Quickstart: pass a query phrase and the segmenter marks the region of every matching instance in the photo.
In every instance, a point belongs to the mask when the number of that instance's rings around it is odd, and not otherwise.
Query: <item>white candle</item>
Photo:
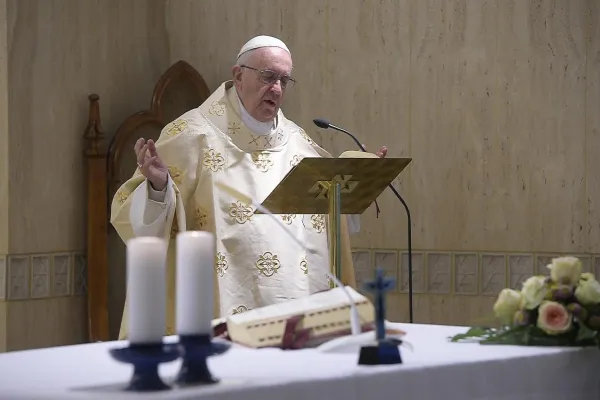
[[[166,261],[167,245],[164,240],[153,237],[140,237],[129,240],[127,244],[127,286],[129,331],[128,336],[130,344],[147,344],[160,343],[165,333],[166,309]]]
[[[213,234],[200,231],[188,231],[177,234],[177,263],[176,282],[177,286],[176,307],[177,334],[182,335],[212,334],[212,328],[214,292],[214,265],[215,261],[214,250],[215,242]]]

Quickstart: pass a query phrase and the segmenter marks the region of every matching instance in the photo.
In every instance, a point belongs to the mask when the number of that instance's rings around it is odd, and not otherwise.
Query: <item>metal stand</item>
[[[330,259],[331,273],[339,279],[342,280],[341,257],[341,238],[340,234],[341,230],[341,184],[337,181],[328,182],[327,194],[329,202],[329,215],[328,213],[330,230],[329,235],[329,245]],[[330,287],[333,288],[336,286],[334,282],[330,282]]]

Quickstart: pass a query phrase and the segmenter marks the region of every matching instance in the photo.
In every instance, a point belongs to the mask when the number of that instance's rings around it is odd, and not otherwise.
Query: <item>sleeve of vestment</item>
[[[202,161],[202,151],[205,141],[200,127],[184,116],[166,126],[162,130],[159,138],[156,142],[157,153],[162,161],[169,169],[168,183],[166,188],[163,192],[155,191],[138,169],[134,172],[133,176],[118,189],[112,201],[111,210],[111,223],[125,243],[133,237],[148,236],[160,237],[169,240],[174,226],[180,231],[184,231],[186,223],[185,211],[188,202],[192,201],[191,195],[195,190]],[[136,157],[132,150],[131,157]]]

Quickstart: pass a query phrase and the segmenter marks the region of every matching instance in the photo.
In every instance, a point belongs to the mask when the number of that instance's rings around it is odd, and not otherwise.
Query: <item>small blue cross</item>
[[[385,337],[385,329],[384,324],[386,311],[385,308],[385,294],[395,287],[395,280],[390,278],[385,278],[385,274],[382,268],[378,267],[375,271],[375,280],[373,281],[364,283],[363,288],[367,291],[374,294],[375,298],[375,311],[376,333],[376,337],[377,341],[383,340]]]

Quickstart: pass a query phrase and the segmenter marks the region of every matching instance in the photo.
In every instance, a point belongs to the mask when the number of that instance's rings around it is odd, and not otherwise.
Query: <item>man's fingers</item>
[[[145,143],[145,139],[143,138],[139,138],[136,142],[134,146],[134,150],[136,155],[137,156],[141,149],[144,145]]]
[[[157,157],[158,155],[155,144],[153,140],[148,140],[147,143],[148,148],[150,157]]]
[[[388,150],[386,146],[382,146],[375,154],[379,157],[381,158],[385,158],[387,154]]]
[[[157,156],[154,156],[147,159],[147,165],[149,166],[154,165],[155,167],[159,167],[160,164]]]
[[[143,166],[145,162],[147,150],[147,144],[143,145],[139,152],[137,154],[137,161],[138,165]]]

